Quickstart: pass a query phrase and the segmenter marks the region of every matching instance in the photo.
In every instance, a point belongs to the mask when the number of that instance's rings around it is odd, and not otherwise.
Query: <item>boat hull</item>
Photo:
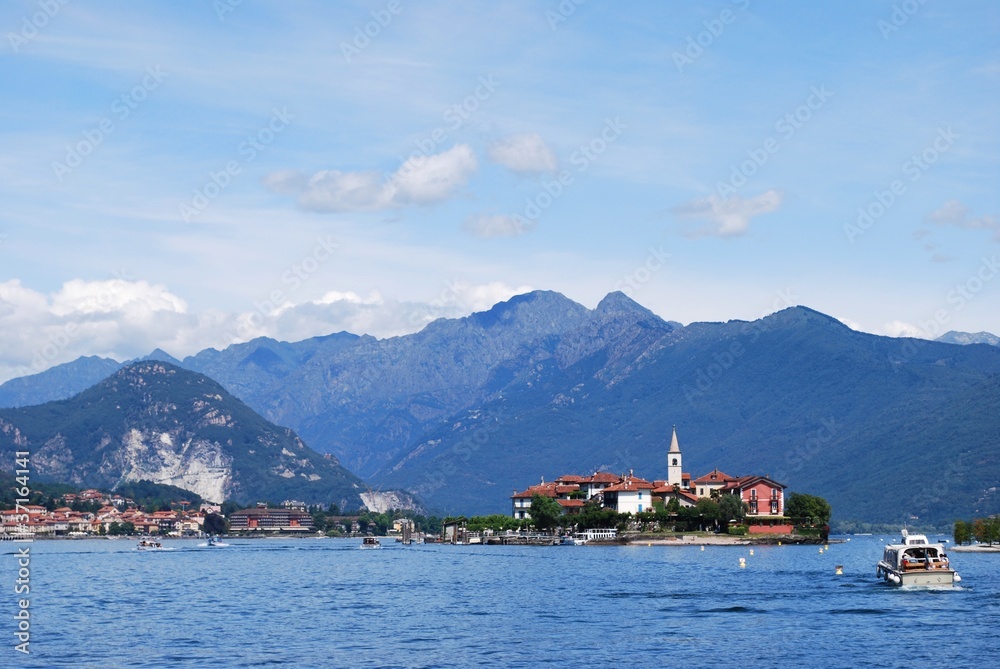
[[[902,571],[889,567],[880,562],[878,569],[879,574],[888,584],[901,587],[905,586],[950,587],[954,586],[956,571],[949,569],[923,569]]]

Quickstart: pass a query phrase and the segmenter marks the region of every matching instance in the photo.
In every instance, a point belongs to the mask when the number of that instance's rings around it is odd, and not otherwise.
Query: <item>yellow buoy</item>
[[[701,546],[701,551],[704,551],[705,549],[704,545]]]
[[[647,543],[647,547],[651,547],[651,543]]]
[[[779,546],[783,545],[781,544],[783,543],[779,540],[777,544]]]
[[[827,543],[824,547],[824,549],[828,551],[829,550],[829,546]]]
[[[739,557],[739,564],[740,568],[745,568],[746,566],[746,559],[741,557],[740,559]]]
[[[843,575],[843,566],[841,565],[837,565],[836,567],[835,574],[838,575]]]
[[[752,549],[749,550],[749,555],[752,556],[754,555],[754,550]]]
[[[824,552],[823,548],[821,547],[818,552],[821,554],[825,553]]]

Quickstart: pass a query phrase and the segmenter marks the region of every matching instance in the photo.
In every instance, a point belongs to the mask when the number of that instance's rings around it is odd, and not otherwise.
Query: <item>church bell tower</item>
[[[667,474],[668,472],[667,480],[669,485],[681,485],[682,481],[682,455],[679,446],[676,431],[676,426],[674,426],[670,445],[667,457],[668,461]]]

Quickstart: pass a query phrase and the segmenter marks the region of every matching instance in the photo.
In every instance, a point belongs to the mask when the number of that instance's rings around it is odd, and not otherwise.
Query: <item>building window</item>
[[[756,515],[758,511],[757,501],[755,498],[750,500],[749,507],[749,514]]]
[[[672,461],[672,465],[675,466],[677,466],[678,462],[676,458],[675,457]]]
[[[638,512],[641,513],[643,512],[643,506],[644,505],[640,504],[638,506]]]

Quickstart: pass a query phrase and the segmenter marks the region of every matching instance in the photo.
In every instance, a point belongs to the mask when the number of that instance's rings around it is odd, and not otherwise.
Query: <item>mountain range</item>
[[[611,293],[592,311],[554,292],[539,291],[518,296],[467,318],[437,320],[416,334],[386,339],[342,333],[291,343],[262,338],[220,350],[209,349],[178,362],[160,350],[151,356],[209,376],[270,421],[293,428],[310,447],[333,456],[376,488],[414,490],[434,510],[459,513],[507,512],[510,494],[542,478],[604,469],[663,479],[671,426],[677,425],[686,470],[697,476],[717,467],[730,474],[768,474],[795,490],[827,497],[837,518],[899,523],[914,517],[933,523],[1000,510],[996,484],[1000,476],[1000,347],[884,337],[853,331],[836,320],[804,307],[793,307],[754,322],[694,323],[686,326],[663,320],[621,293]],[[52,400],[72,392],[72,384],[96,383],[106,361],[84,359],[0,386],[0,402]]]
[[[307,447],[292,431],[269,423],[210,378],[166,363],[150,361],[129,364],[89,389],[69,399],[16,409],[0,409],[0,469],[13,470],[15,451],[28,451],[31,477],[65,482],[84,487],[116,488],[119,484],[144,480],[181,487],[216,503],[231,499],[246,504],[261,500],[280,502],[288,499],[327,504],[335,502],[343,508],[358,509],[366,485],[329,455],[320,454]]]

